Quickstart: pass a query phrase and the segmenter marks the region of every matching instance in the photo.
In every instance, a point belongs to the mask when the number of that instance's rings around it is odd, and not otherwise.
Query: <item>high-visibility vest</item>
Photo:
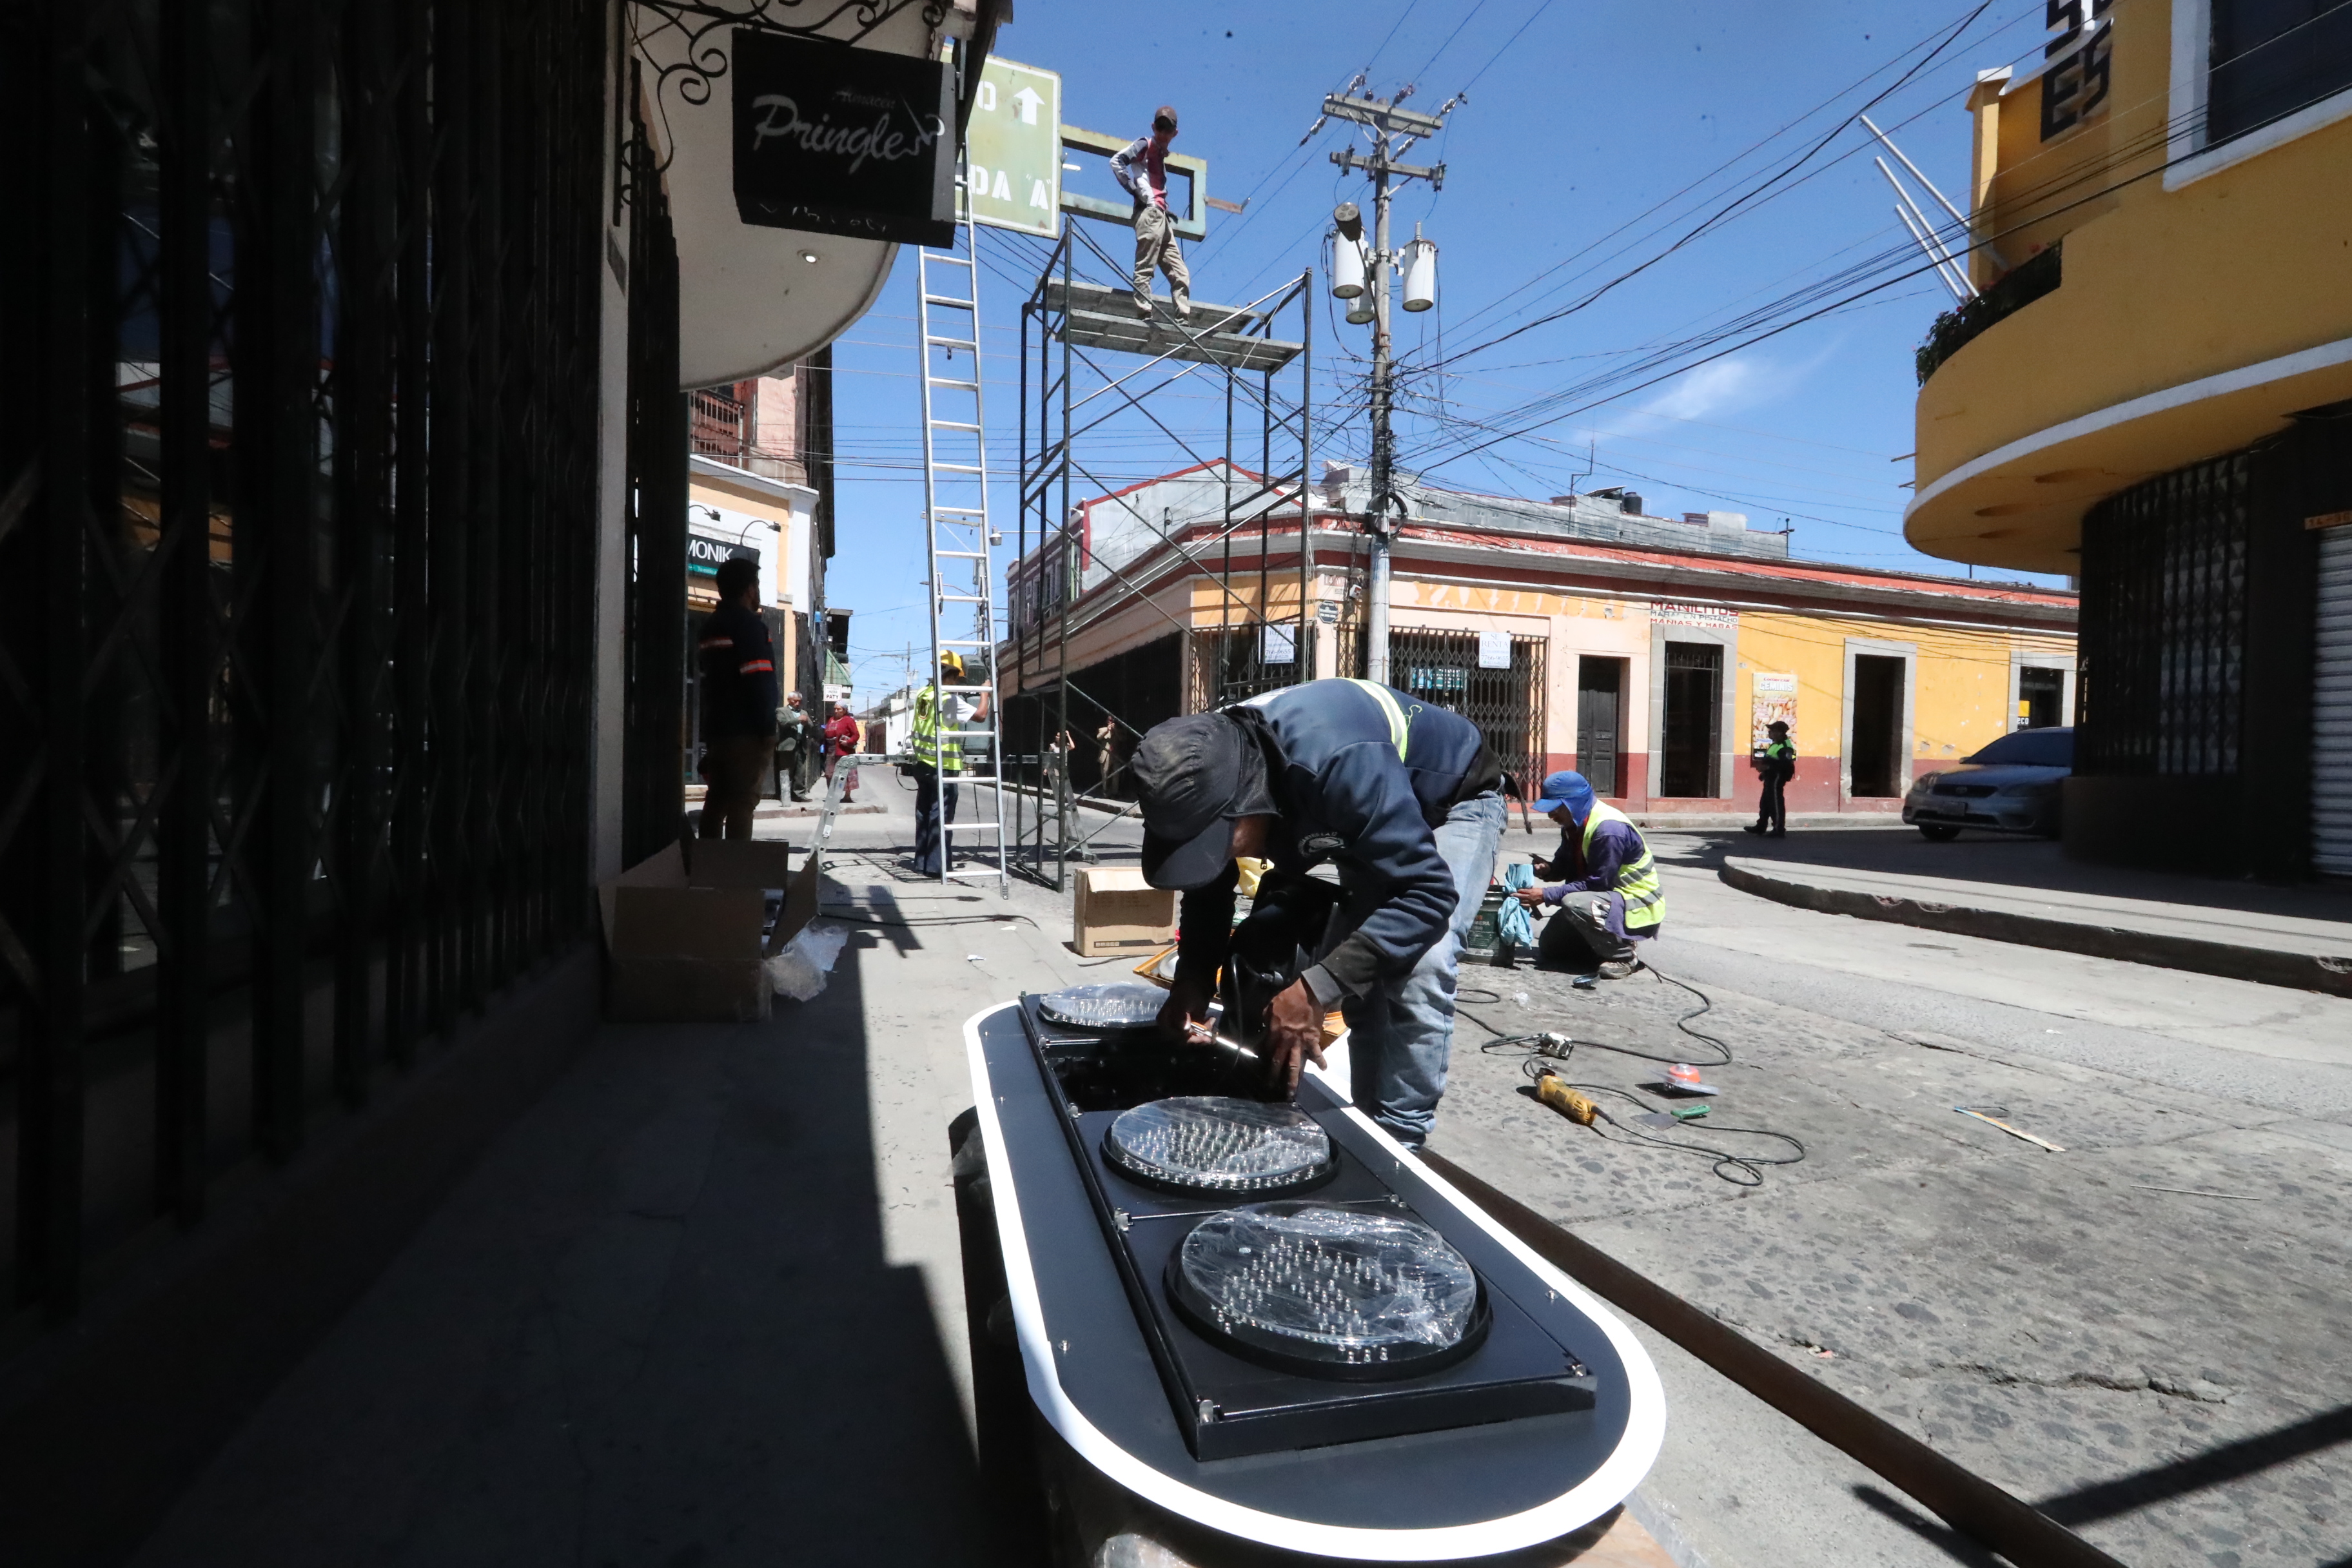
[[[1391,741],[1401,763],[1405,760],[1409,743],[1409,720],[1399,706],[1391,690],[1382,684],[1367,679],[1349,678],[1349,684],[1355,684],[1373,699],[1381,710],[1389,729]]]
[[[1656,927],[1663,920],[1663,889],[1654,861],[1643,840],[1638,858],[1620,867],[1614,889],[1624,900],[1624,925],[1629,932]],[[1595,802],[1585,822],[1580,846],[1589,864],[1592,839],[1599,826],[1608,820],[1633,826],[1622,812],[1603,803]]]
[[[917,763],[931,766],[942,774],[960,774],[963,768],[961,742],[953,738],[953,732],[941,736],[936,687],[928,685],[915,698],[912,712],[910,749]]]

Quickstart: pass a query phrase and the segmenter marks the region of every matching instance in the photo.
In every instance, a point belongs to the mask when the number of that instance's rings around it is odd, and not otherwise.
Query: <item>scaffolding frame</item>
[[[1135,312],[1127,267],[1073,222],[1052,249],[1021,311],[1019,533],[1008,589],[1003,658],[1017,693],[1004,700],[1003,763],[1013,817],[1008,858],[1024,877],[1065,891],[1073,862],[1093,859],[1089,842],[1132,806],[1086,828],[1070,774],[1072,696],[1120,728],[1130,749],[1141,731],[1110,703],[1071,679],[1070,640],[1097,618],[1133,601],[1167,618],[1178,635],[1181,710],[1195,711],[1313,678],[1314,637],[1312,268],[1243,306],[1193,304],[1187,319],[1159,299],[1148,323]],[[1168,613],[1121,563],[1092,560],[1076,528],[1079,502],[1109,501],[1120,491],[1089,458],[1087,437],[1127,414],[1139,415],[1192,465],[1220,469],[1223,501],[1205,538],[1197,518],[1172,531],[1129,508],[1158,541],[1145,552],[1184,574],[1215,583],[1217,621],[1202,626],[1189,590],[1181,618]],[[1288,664],[1265,658],[1272,599],[1271,531],[1275,514],[1295,510],[1299,522],[1298,601]],[[1223,384],[1223,450],[1206,454],[1153,409],[1151,398],[1207,369]],[[1259,530],[1255,566],[1234,571],[1234,539],[1254,525]],[[1082,608],[1088,567],[1125,592]],[[1205,678],[1199,638],[1214,634],[1214,659]],[[1247,485],[1238,457],[1255,447],[1255,484]],[[1295,309],[1296,340],[1276,333]],[[1255,595],[1236,591],[1236,579],[1255,575]],[[1140,356],[1140,363],[1113,368],[1109,354]],[[1112,281],[1085,275],[1095,263]]]

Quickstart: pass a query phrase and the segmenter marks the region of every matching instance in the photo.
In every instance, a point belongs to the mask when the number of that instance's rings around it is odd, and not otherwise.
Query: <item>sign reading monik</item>
[[[939,247],[953,244],[955,139],[951,77],[943,63],[740,26],[733,34],[733,174],[739,217],[747,224]]]

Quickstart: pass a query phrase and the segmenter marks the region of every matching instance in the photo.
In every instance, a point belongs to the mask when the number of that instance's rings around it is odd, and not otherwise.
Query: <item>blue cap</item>
[[[1596,797],[1594,789],[1583,775],[1572,770],[1560,770],[1549,774],[1543,782],[1543,797],[1532,803],[1529,808],[1532,812],[1547,814],[1562,806],[1568,807],[1572,820],[1581,822],[1590,815]]]

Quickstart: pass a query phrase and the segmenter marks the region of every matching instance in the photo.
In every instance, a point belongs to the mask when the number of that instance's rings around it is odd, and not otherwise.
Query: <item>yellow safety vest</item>
[[[1385,686],[1368,679],[1349,678],[1349,683],[1356,685],[1372,698],[1380,707],[1388,725],[1391,743],[1396,751],[1401,763],[1405,760],[1409,742],[1409,721],[1395,700],[1393,693]]]
[[[961,774],[962,759],[961,742],[950,735],[943,737],[940,732],[937,688],[928,685],[915,698],[912,714],[910,749],[917,763],[931,766],[943,775]]]
[[[1664,910],[1662,883],[1644,839],[1638,858],[1620,867],[1614,889],[1624,900],[1624,925],[1629,932],[1655,927],[1662,922]],[[1596,801],[1584,825],[1580,847],[1589,865],[1592,838],[1599,826],[1605,821],[1619,822],[1632,827],[1631,820],[1614,807]]]

